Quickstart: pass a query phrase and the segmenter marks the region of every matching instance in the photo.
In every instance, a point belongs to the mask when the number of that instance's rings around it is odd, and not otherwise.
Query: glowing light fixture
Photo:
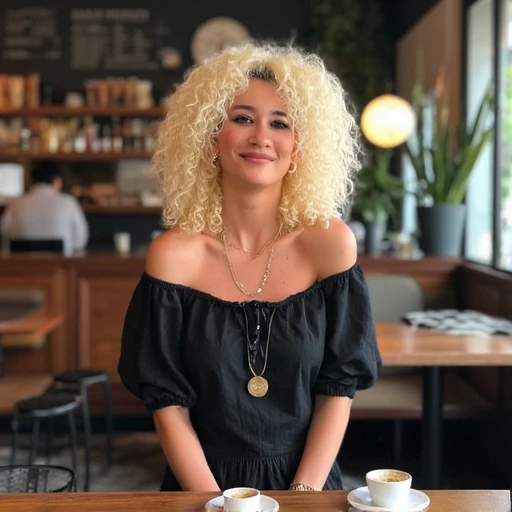
[[[386,148],[393,148],[405,142],[413,132],[415,123],[415,117],[413,108],[407,101],[398,96],[390,94],[385,94],[374,99],[367,104],[362,113],[361,120],[361,128],[363,133],[368,140],[377,147]]]

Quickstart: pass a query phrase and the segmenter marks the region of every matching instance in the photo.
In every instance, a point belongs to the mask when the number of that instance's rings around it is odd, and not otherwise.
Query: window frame
[[[479,265],[493,268],[501,272],[512,273],[512,269],[507,269],[500,266],[502,237],[501,228],[501,192],[503,175],[502,168],[503,163],[501,142],[502,136],[503,82],[502,42],[506,33],[505,6],[506,0],[491,0],[493,15],[493,78],[495,98],[494,105],[494,128],[495,132],[493,148],[492,191],[492,255],[491,264],[487,264],[480,261],[476,261],[468,257],[464,245],[464,258]],[[462,74],[464,81],[461,93],[461,122],[467,123],[468,74],[469,70],[468,62],[469,44],[469,10],[471,6],[481,0],[463,0],[462,31],[463,44],[462,61]]]

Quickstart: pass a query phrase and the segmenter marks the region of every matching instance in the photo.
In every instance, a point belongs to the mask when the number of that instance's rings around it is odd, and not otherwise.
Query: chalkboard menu
[[[160,66],[156,57],[166,38],[172,31],[160,20],[151,20],[150,10],[146,8],[124,9],[98,8],[96,9],[71,9],[70,13],[71,31],[71,68],[95,70],[100,69],[115,71],[138,70],[156,70]]]
[[[4,32],[3,43],[2,60],[7,61],[53,61],[61,59],[62,49],[61,40],[57,26],[57,12],[55,8],[34,7],[30,8],[15,8],[7,9],[5,13],[3,27]]]
[[[309,24],[311,0],[259,0],[257,10],[251,3],[234,0],[215,2],[208,0],[169,0],[162,2],[155,0],[106,0],[100,3],[96,0],[75,0],[47,2],[47,0],[1,0],[0,5],[0,68],[3,73],[39,73],[43,83],[49,83],[58,92],[81,90],[86,79],[114,76],[135,76],[153,81],[156,98],[168,93],[174,83],[181,81],[184,72],[193,64],[190,52],[190,42],[197,27],[206,20],[218,16],[232,17],[245,25],[253,38],[288,39]],[[170,51],[180,55],[180,65],[172,69],[162,65],[162,56]]]
[[[122,71],[156,70],[159,66],[157,54],[172,30],[160,20],[152,20],[149,8],[71,8],[69,12],[70,64],[71,69]],[[4,33],[2,59],[6,61],[51,61],[60,60],[62,55],[62,41],[57,24],[57,8],[7,8],[4,20]]]

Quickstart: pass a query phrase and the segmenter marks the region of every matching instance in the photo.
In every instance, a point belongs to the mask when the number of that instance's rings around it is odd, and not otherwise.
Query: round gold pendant
[[[255,376],[249,380],[247,387],[248,391],[252,396],[257,398],[262,397],[266,395],[268,391],[268,381],[264,378],[260,376]]]

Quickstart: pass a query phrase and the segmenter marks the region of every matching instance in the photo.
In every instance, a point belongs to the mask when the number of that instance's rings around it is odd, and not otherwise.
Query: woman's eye
[[[285,123],[281,121],[273,121],[272,124],[273,127],[279,129],[287,129],[289,128],[288,124]]]
[[[240,116],[236,116],[233,120],[235,123],[246,124],[252,122],[252,120],[250,117],[242,115],[238,115]]]

